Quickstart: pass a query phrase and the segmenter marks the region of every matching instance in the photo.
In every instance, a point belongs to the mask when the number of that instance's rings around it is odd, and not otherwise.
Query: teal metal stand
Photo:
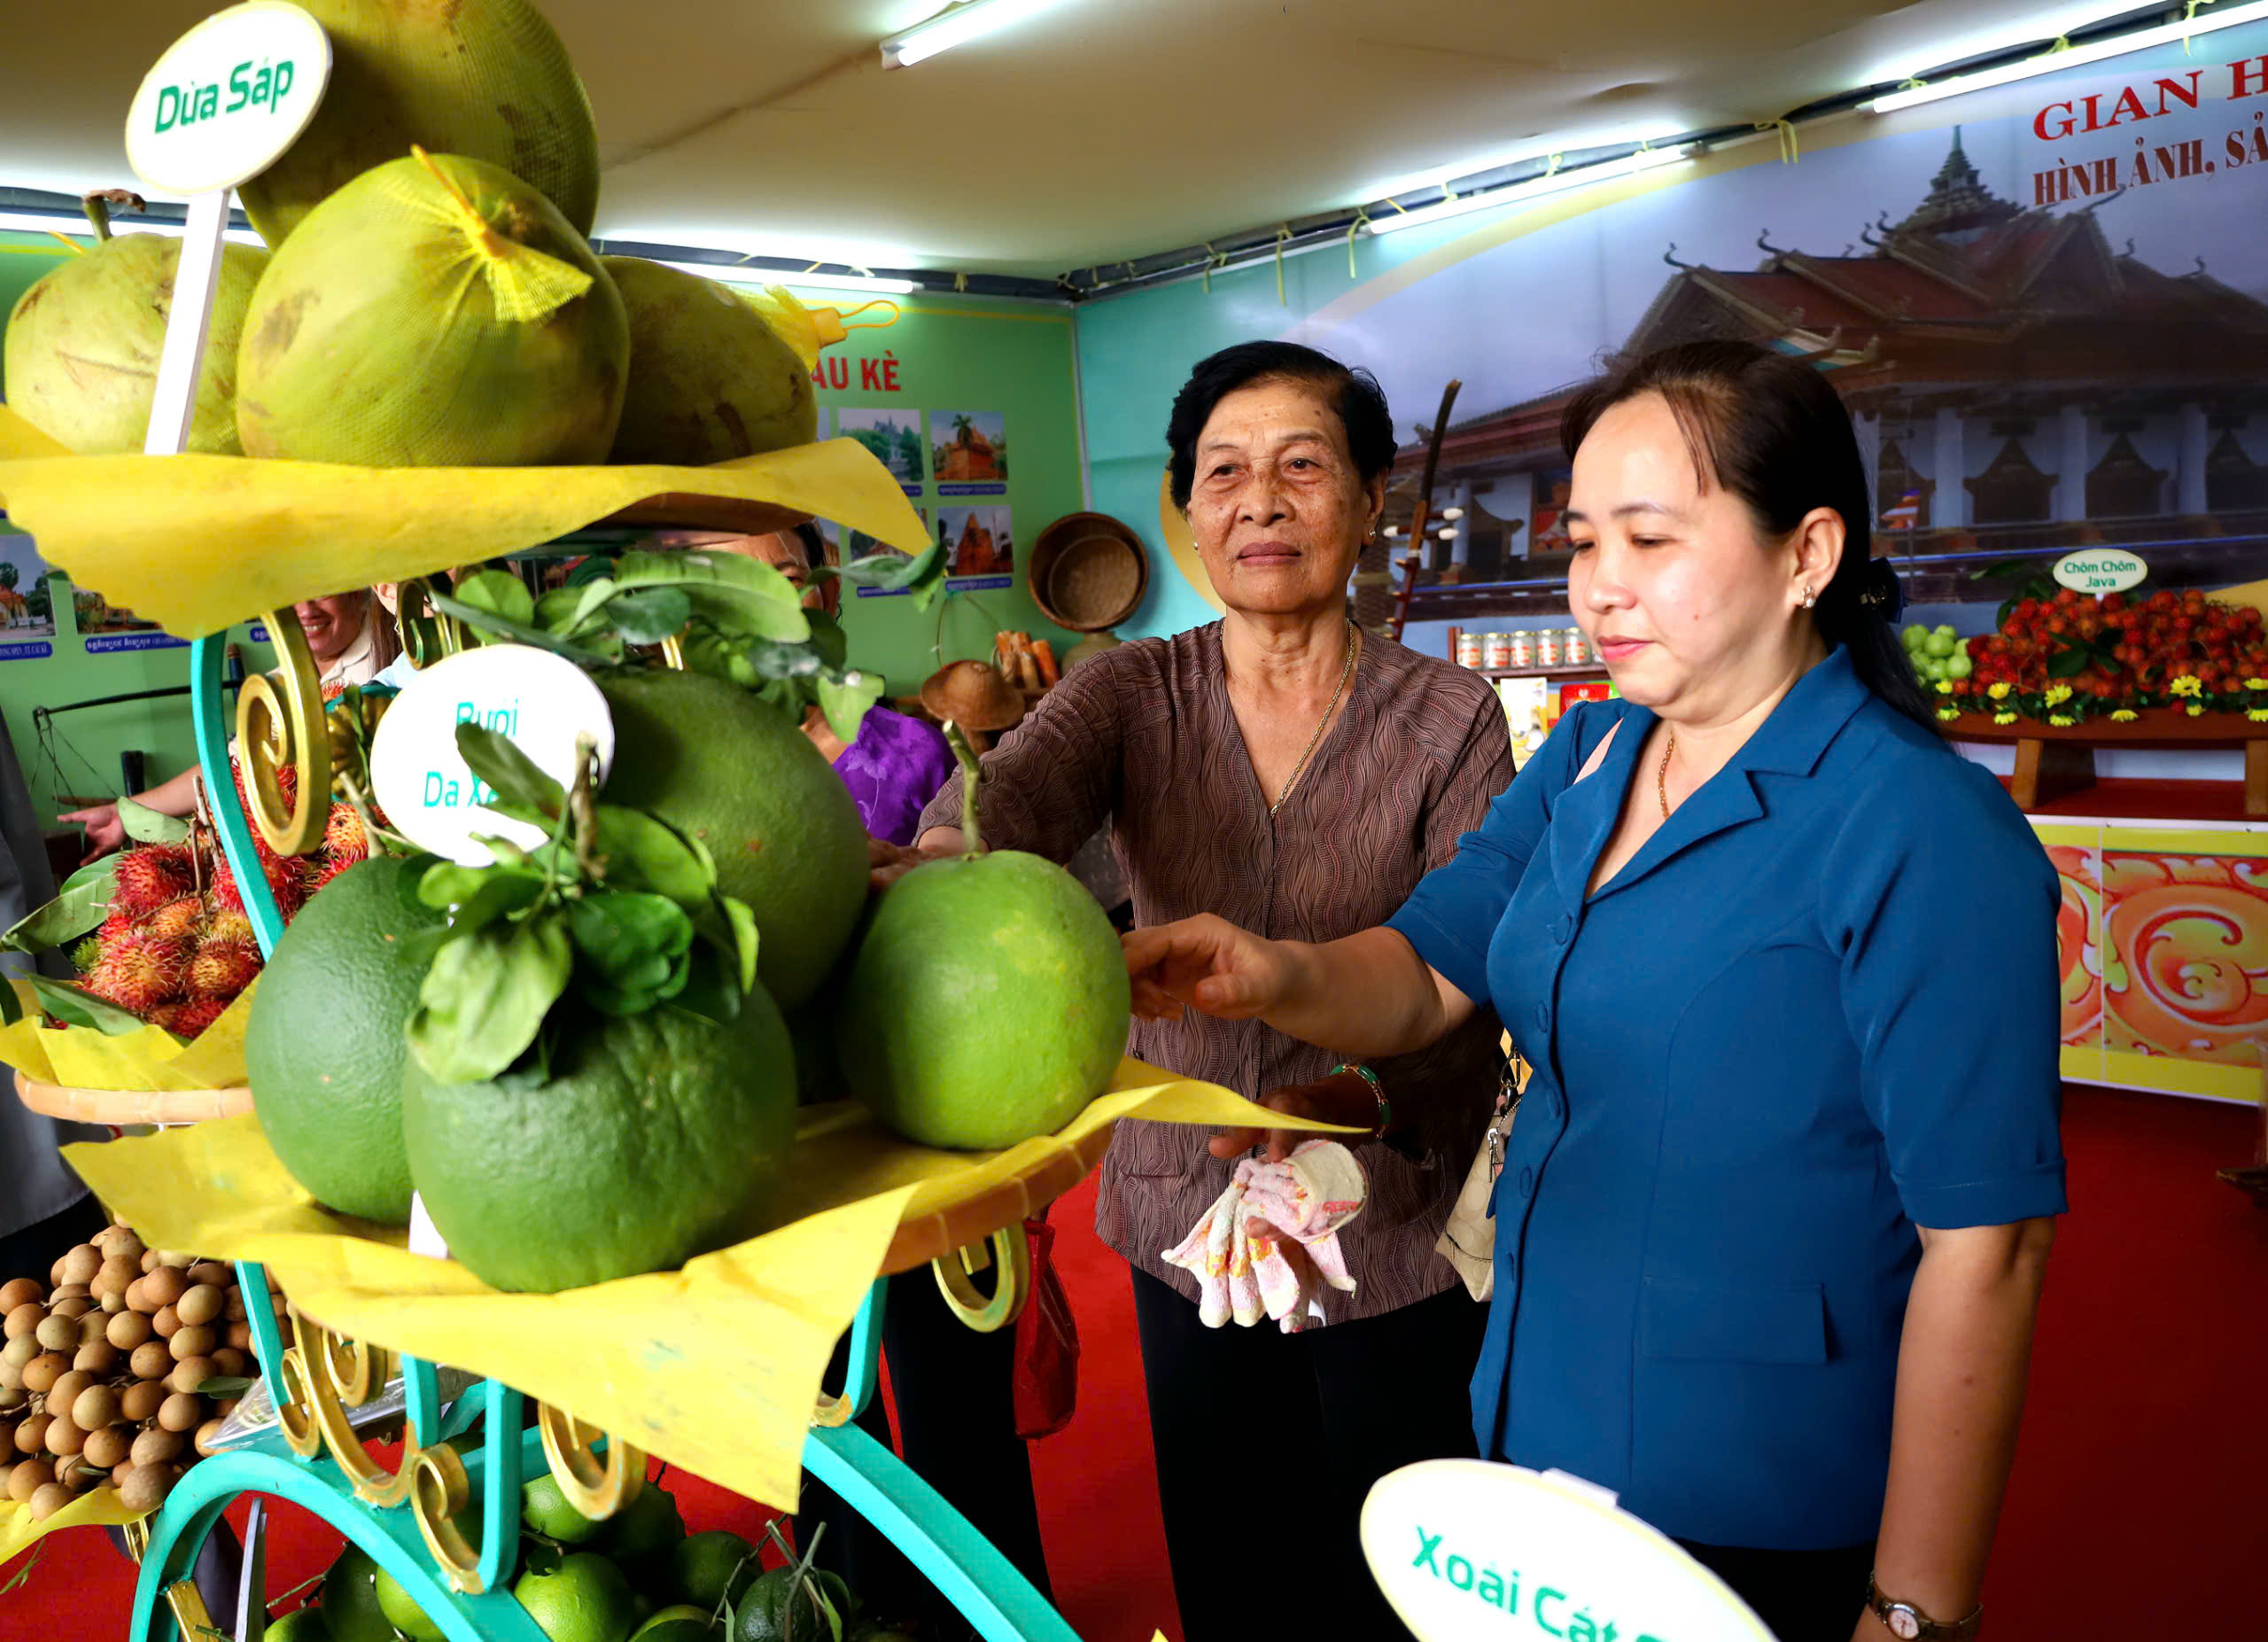
[[[205,1541],[230,1503],[249,1493],[289,1499],[338,1529],[388,1572],[453,1642],[544,1642],[543,1633],[509,1593],[518,1556],[521,1479],[548,1468],[538,1431],[522,1429],[521,1393],[497,1381],[482,1381],[444,1412],[432,1364],[403,1357],[407,1424],[423,1447],[483,1424],[482,1444],[460,1455],[481,1524],[477,1597],[454,1590],[425,1545],[412,1506],[415,1492],[384,1506],[358,1497],[352,1478],[326,1453],[304,1459],[276,1433],[200,1460],[181,1478],[153,1520],[138,1579],[130,1642],[175,1642],[180,1634],[167,1594],[189,1576]],[[879,1528],[990,1642],[1079,1642],[1067,1623],[992,1545],[890,1451],[852,1425],[814,1428],[804,1447],[804,1467]],[[221,710],[221,643],[200,638],[190,648],[193,723],[214,824],[264,956],[283,930],[233,779]],[[885,1279],[874,1284],[852,1324],[849,1373],[842,1400],[853,1418],[868,1405],[878,1386],[881,1319],[888,1286]],[[259,1264],[237,1263],[260,1367],[281,1406],[285,1402],[285,1342]],[[327,1362],[300,1365],[309,1378],[330,1372]]]

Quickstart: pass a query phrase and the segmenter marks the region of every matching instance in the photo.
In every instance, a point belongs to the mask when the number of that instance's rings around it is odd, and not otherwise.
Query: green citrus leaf
[[[542,896],[546,886],[542,873],[530,867],[482,868],[481,880],[464,899],[454,905],[450,923],[453,930],[471,931],[535,904]]]
[[[685,907],[704,907],[717,882],[714,863],[703,844],[641,811],[602,803],[594,807],[595,837],[593,848],[605,859],[607,875],[611,883],[633,884],[649,889]]]
[[[852,670],[832,676],[823,674],[815,681],[818,702],[833,733],[847,744],[856,741],[866,712],[882,696],[885,681],[882,675]]]
[[[579,984],[583,995],[601,1010],[616,1015],[635,1014],[678,994],[685,987],[689,970],[688,954],[695,933],[692,921],[680,906],[663,896],[610,890],[584,897],[571,906],[567,922],[580,961]]]
[[[517,576],[501,569],[483,569],[456,582],[453,596],[460,603],[477,610],[523,626],[532,623],[535,617],[535,603],[525,584]]]
[[[839,620],[821,611],[812,611],[806,613],[811,627],[810,647],[827,668],[839,669],[844,665],[848,652],[848,638]]]
[[[2056,650],[2047,661],[2046,671],[2048,676],[2058,679],[2073,678],[2086,669],[2092,658],[2088,649],[2082,645],[2066,645]]]
[[[216,1397],[225,1397],[239,1396],[249,1389],[256,1381],[250,1378],[240,1376],[220,1376],[205,1380],[197,1386],[198,1395]]]
[[[605,604],[603,613],[625,642],[641,645],[654,645],[680,634],[692,616],[693,603],[682,589],[670,587],[658,587],[633,591],[619,591]]]
[[[450,616],[475,629],[499,634],[521,642],[561,655],[586,668],[611,665],[620,661],[620,641],[602,633],[593,635],[581,644],[571,643],[536,626],[480,609],[452,596],[435,592],[428,595],[437,613]]]
[[[66,1024],[94,1028],[105,1035],[123,1035],[138,1030],[146,1024],[141,1018],[71,984],[35,974],[26,978],[44,1012]]]
[[[561,638],[573,638],[591,628],[597,612],[617,593],[616,585],[610,577],[600,575],[588,581],[548,591],[536,603],[536,625]]]
[[[444,942],[429,969],[408,1029],[408,1047],[427,1075],[442,1083],[481,1082],[501,1074],[528,1049],[551,1006],[564,990],[572,970],[573,949],[561,919],[552,913],[517,925],[493,923]]]
[[[56,898],[32,912],[0,937],[0,946],[35,954],[66,943],[100,924],[106,914],[114,891],[118,855],[112,854],[78,868],[62,885]]]
[[[738,960],[741,985],[743,992],[752,989],[756,983],[759,950],[758,929],[752,910],[746,903],[734,897],[719,894],[714,899],[722,907],[732,930],[734,952]]]
[[[129,798],[120,797],[116,805],[119,819],[128,838],[141,843],[171,844],[182,842],[190,837],[190,829],[189,821],[164,814],[142,805]]]
[[[942,580],[945,559],[941,546],[932,541],[921,553],[910,556],[887,551],[863,556],[840,567],[840,579],[853,585],[876,588],[889,591],[900,591],[920,587],[934,580]]]
[[[695,612],[708,619],[729,634],[800,642],[809,636],[810,627],[798,589],[779,571],[763,561],[741,555],[696,549],[660,554],[643,552],[625,553],[615,568],[617,589],[669,586],[683,590]]]
[[[456,725],[455,745],[470,768],[495,795],[511,803],[535,806],[548,818],[555,818],[564,807],[566,792],[556,780],[540,767],[509,738],[493,730],[468,721]]]

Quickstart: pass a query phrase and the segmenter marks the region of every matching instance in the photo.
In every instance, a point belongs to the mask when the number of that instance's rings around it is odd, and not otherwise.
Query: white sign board
[[[327,84],[332,54],[325,31],[307,12],[283,0],[249,0],[214,14],[179,38],[145,77],[131,105],[125,131],[128,158],[136,175],[154,191],[189,196],[230,189],[263,171],[290,148],[312,119]]]
[[[1360,1532],[1367,1561],[1393,1608],[1420,1642],[1485,1642],[1495,1638],[1617,1638],[1619,1642],[1773,1642],[1772,1634],[1724,1584],[1668,1538],[1612,1503],[1612,1495],[1575,1479],[1480,1460],[1435,1460],[1405,1467],[1379,1480],[1364,1503]]]
[[[2134,553],[2120,549],[2104,547],[2082,549],[2064,556],[2054,566],[2054,580],[2063,588],[2088,594],[2127,591],[2147,579],[2147,563]]]
[[[391,827],[425,849],[465,865],[485,866],[493,858],[475,835],[498,837],[532,849],[547,835],[528,823],[507,821],[482,806],[494,795],[473,774],[457,751],[457,725],[474,722],[501,734],[563,787],[571,787],[576,774],[579,735],[589,735],[595,744],[601,782],[610,767],[615,738],[610,710],[601,690],[579,667],[562,657],[525,645],[493,645],[462,651],[416,673],[387,710],[373,739],[369,761],[373,795]]]

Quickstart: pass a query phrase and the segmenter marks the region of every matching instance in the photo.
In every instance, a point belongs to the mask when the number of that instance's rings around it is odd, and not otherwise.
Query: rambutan
[[[141,930],[145,936],[161,938],[196,938],[208,920],[211,909],[205,898],[192,893],[184,895],[155,909],[142,921]]]
[[[189,851],[181,845],[151,844],[138,846],[123,852],[115,868],[112,912],[134,919],[144,917],[194,890]]]
[[[206,941],[240,941],[256,946],[256,939],[250,920],[240,911],[216,911],[206,931],[205,938]]]
[[[361,818],[352,805],[335,802],[327,819],[322,852],[333,857],[346,856],[358,860],[368,854],[367,837]]]
[[[262,962],[256,943],[250,939],[221,940],[207,937],[198,947],[190,969],[188,990],[191,998],[232,999],[259,974]]]
[[[101,943],[98,937],[89,936],[77,944],[72,950],[70,956],[74,968],[82,975],[91,970],[100,960],[102,953]]]
[[[171,1007],[171,1018],[163,1023],[167,1030],[185,1039],[194,1039],[211,1025],[228,1007],[232,1000],[217,998],[194,998]]]
[[[137,939],[109,947],[84,981],[89,992],[136,1015],[149,1019],[154,1010],[181,996],[187,972],[185,942]]]

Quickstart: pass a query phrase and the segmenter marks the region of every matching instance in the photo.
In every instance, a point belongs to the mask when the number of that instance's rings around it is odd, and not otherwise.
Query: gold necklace
[[[1360,631],[1349,621],[1347,655],[1337,686],[1309,743],[1297,761],[1277,800],[1269,806],[1268,813],[1271,820],[1292,795],[1304,773],[1305,768],[1345,690],[1354,665],[1360,641]]]
[[[1658,793],[1663,818],[1666,820],[1671,813],[1666,797],[1666,777],[1668,767],[1674,750],[1674,726],[1669,729],[1665,751],[1658,768],[1657,779]]]

